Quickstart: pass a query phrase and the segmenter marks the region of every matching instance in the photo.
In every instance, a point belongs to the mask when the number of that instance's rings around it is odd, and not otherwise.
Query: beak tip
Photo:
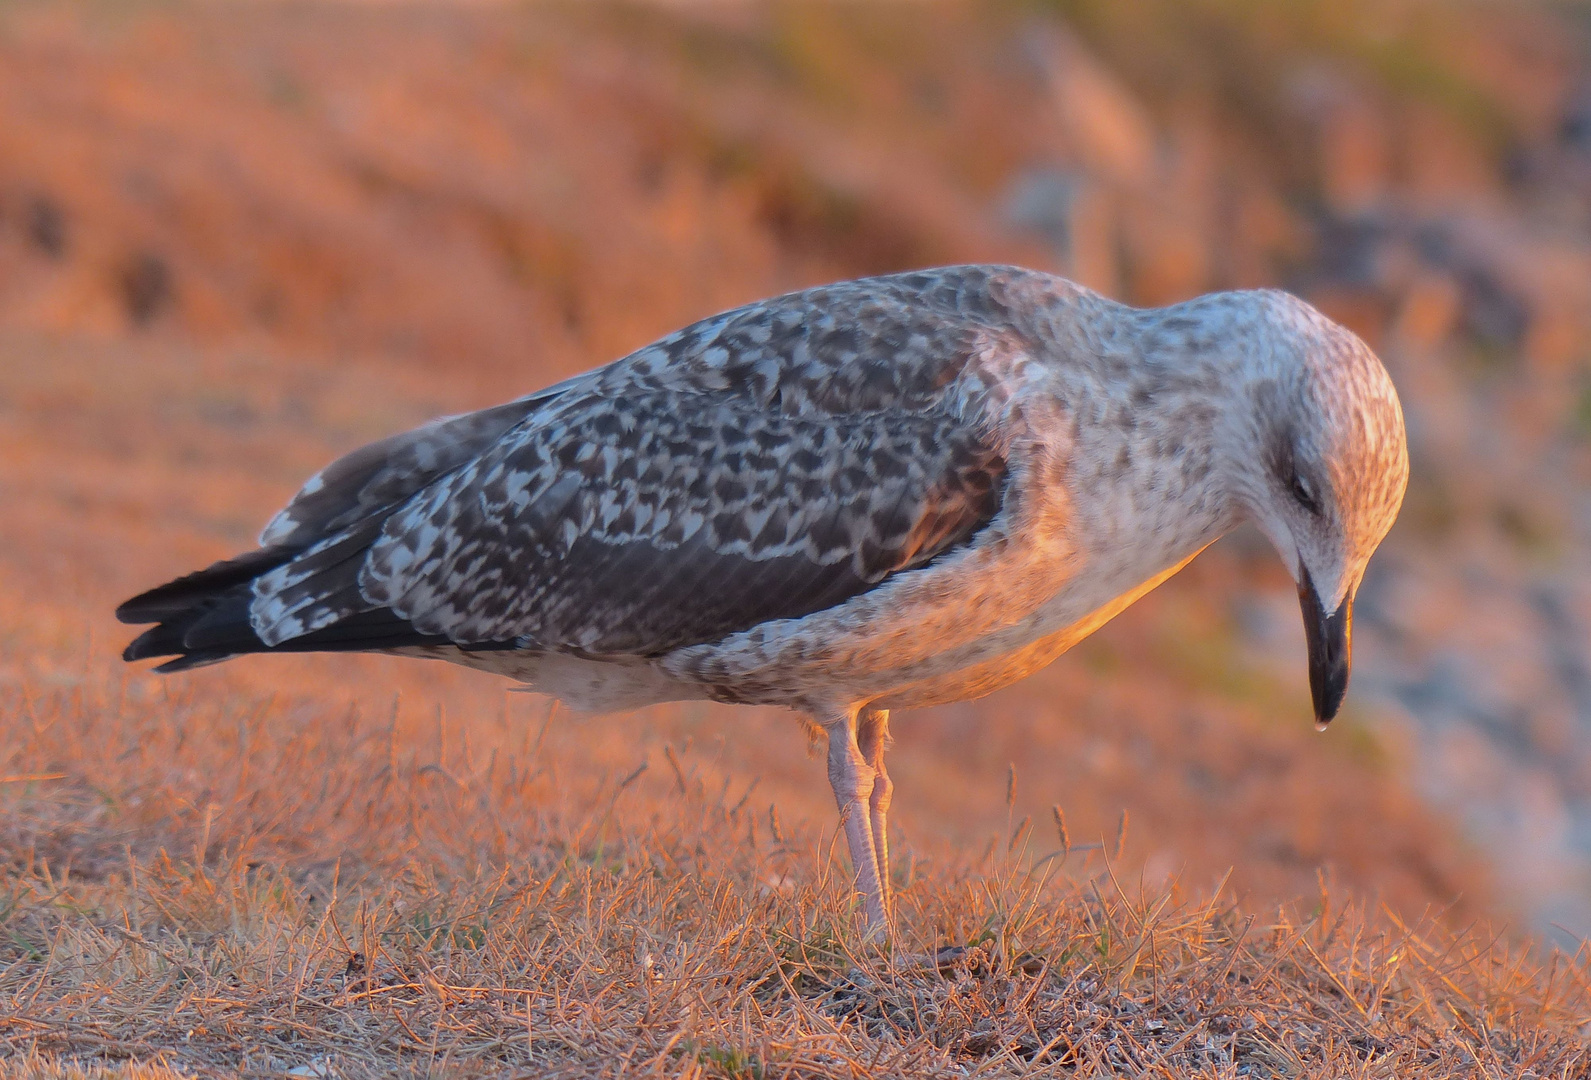
[[[1309,678],[1317,731],[1324,731],[1340,710],[1348,686],[1351,663],[1351,600],[1345,599],[1333,613],[1325,612],[1306,570],[1301,576],[1299,593],[1303,611],[1309,655]]]
[[[1335,666],[1315,675],[1320,685],[1311,687],[1314,699],[1315,726],[1318,731],[1324,731],[1339,713],[1346,694],[1348,679],[1347,665]]]

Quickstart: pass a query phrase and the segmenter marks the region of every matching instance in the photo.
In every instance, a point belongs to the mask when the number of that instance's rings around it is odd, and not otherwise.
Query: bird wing
[[[515,424],[523,421],[578,380],[569,380],[524,398],[467,414],[441,418],[418,428],[373,442],[335,461],[310,478],[288,504],[262,529],[259,548],[217,563],[136,596],[117,607],[117,619],[131,624],[171,620],[193,621],[198,607],[213,607],[217,600],[272,570],[368,530],[428,484],[479,455]]]
[[[359,592],[373,605],[390,608],[421,632],[468,644],[516,639],[529,646],[588,653],[657,655],[682,645],[711,641],[771,619],[796,617],[833,605],[964,541],[997,512],[1005,462],[967,426],[946,415],[872,414],[839,421],[787,417],[700,395],[662,392],[589,402],[553,425],[517,432],[389,518],[358,573]]]
[[[216,590],[180,614],[131,600],[120,613],[130,621],[167,620],[129,647],[129,657],[186,653],[173,668],[258,649],[389,648],[417,642],[651,656],[831,606],[964,544],[999,513],[1006,468],[998,438],[964,401],[968,371],[993,350],[1009,349],[986,302],[989,271],[973,268],[844,283],[755,304],[697,323],[625,359],[518,402],[441,422],[359,450],[322,471],[266,529],[260,550],[183,581],[215,573]]]
[[[579,376],[499,406],[435,420],[418,428],[373,442],[334,461],[308,480],[290,502],[262,530],[259,543],[265,547],[303,548],[330,537],[357,523],[386,513],[433,481],[473,459],[514,426],[581,381]]]

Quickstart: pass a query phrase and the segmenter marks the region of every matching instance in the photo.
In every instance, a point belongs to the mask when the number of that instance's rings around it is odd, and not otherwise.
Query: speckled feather
[[[1006,467],[987,434],[953,407],[945,392],[1000,333],[977,319],[976,282],[921,275],[875,288],[851,282],[765,302],[699,323],[606,368],[519,402],[453,419],[374,445],[329,468],[265,529],[262,544],[315,538],[303,555],[255,580],[251,622],[262,641],[275,646],[373,608],[390,608],[420,632],[464,643],[513,641],[525,648],[649,656],[833,605],[964,541],[997,512]],[[924,299],[939,318],[922,319]]]

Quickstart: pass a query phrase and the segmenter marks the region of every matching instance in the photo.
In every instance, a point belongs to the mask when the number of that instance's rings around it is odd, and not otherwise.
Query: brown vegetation
[[[5,1038],[34,1056],[19,1069],[44,1075],[55,1053],[163,1062],[178,1070],[359,1076],[427,1074],[792,1076],[1017,1074],[1338,1076],[1581,1075],[1584,1052],[1575,1028],[1588,1003],[1582,967],[1530,957],[1471,927],[1456,935],[1431,918],[1408,925],[1327,884],[1293,904],[1236,904],[1227,890],[1141,884],[1118,857],[1119,837],[1066,850],[1054,822],[1017,826],[979,859],[965,851],[905,862],[894,954],[860,944],[851,887],[832,834],[783,826],[749,782],[701,751],[631,747],[634,769],[592,771],[584,733],[508,710],[464,724],[345,713],[329,724],[326,707],[172,692],[99,700],[78,686],[11,703],[36,725],[26,761],[59,761],[61,773],[13,780],[7,846],[27,857],[8,872]]]

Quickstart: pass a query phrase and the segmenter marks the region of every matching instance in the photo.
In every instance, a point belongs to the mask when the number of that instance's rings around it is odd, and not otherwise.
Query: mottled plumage
[[[1298,300],[1279,292],[1221,293],[1162,310],[1133,310],[1046,274],[975,265],[847,282],[756,303],[697,323],[612,364],[511,403],[434,423],[355,451],[319,473],[263,531],[260,549],[144,594],[118,609],[124,621],[158,623],[128,647],[127,659],[172,655],[166,671],[259,651],[376,650],[448,659],[512,676],[588,709],[692,698],[793,705],[831,731],[830,769],[873,922],[884,920],[887,710],[983,695],[1044,665],[1245,518],[1264,528],[1315,605],[1310,664],[1320,719],[1330,718],[1346,684],[1347,606],[1367,559],[1395,516],[1407,474],[1401,414],[1387,374],[1363,343]]]

